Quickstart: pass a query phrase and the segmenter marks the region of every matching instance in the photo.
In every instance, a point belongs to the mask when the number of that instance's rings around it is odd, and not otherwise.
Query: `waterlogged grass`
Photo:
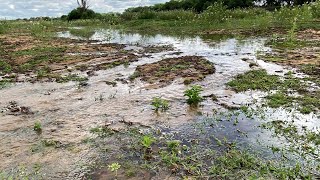
[[[253,70],[237,76],[235,79],[226,84],[233,88],[232,89],[238,92],[240,92],[248,90],[257,90],[268,91],[273,90],[277,88],[281,82],[278,76],[274,75],[268,75],[266,71],[264,70]]]
[[[288,154],[292,153],[296,153],[303,156],[312,156],[319,144],[319,134],[306,130],[300,133],[295,126],[283,123],[274,122],[263,124],[263,129],[267,129],[275,133],[280,138],[288,138],[289,146],[281,147],[272,146],[269,150],[275,153],[281,153],[286,156],[275,161],[262,158],[259,154],[252,151],[238,148],[237,144],[225,138],[219,138],[207,132],[208,127],[220,126],[217,123],[224,121],[231,121],[232,117],[240,116],[241,112],[236,111],[229,114],[217,115],[217,122],[214,119],[194,124],[197,136],[193,139],[189,137],[180,137],[179,133],[175,132],[174,135],[167,132],[163,133],[158,130],[150,131],[146,134],[140,133],[139,129],[133,128],[126,131],[118,132],[114,133],[111,137],[117,140],[117,144],[124,143],[124,148],[120,148],[120,151],[107,151],[117,157],[115,161],[129,168],[123,172],[130,177],[137,175],[137,169],[142,169],[148,171],[156,172],[165,170],[174,177],[204,179],[202,178],[223,179],[231,179],[235,178],[244,179],[313,179],[312,169],[317,167],[310,167],[297,161],[295,162],[287,161]],[[102,148],[100,139],[96,143],[93,142],[94,147],[99,144]],[[257,116],[258,111],[254,110],[252,116]],[[220,115],[229,118],[222,120]],[[198,136],[198,132],[205,137]],[[245,109],[248,114],[250,109]],[[241,134],[241,130],[237,131]]]
[[[95,34],[95,29],[88,27],[83,27],[85,28],[78,29],[74,29],[74,28],[69,30],[69,31],[72,35],[77,36],[83,38],[89,39],[91,37]]]
[[[301,79],[293,77],[290,73],[286,76],[281,78],[275,75],[270,75],[264,70],[253,70],[240,75],[239,75],[233,80],[227,83],[231,88],[237,92],[241,92],[249,90],[259,90],[269,92],[273,90],[277,92],[269,94],[266,98],[266,104],[272,108],[287,107],[296,107],[301,113],[308,114],[312,112],[318,112],[320,105],[320,96],[319,91],[311,91],[307,90],[311,86],[306,83],[305,79]],[[297,93],[298,95],[293,96],[293,93]]]
[[[9,80],[0,80],[0,90],[4,88],[5,88],[10,85],[11,81]]]

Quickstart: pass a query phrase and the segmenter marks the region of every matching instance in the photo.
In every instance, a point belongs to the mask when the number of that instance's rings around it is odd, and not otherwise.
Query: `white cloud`
[[[10,4],[8,5],[10,9],[14,10],[15,9],[15,5],[14,4]]]
[[[61,14],[66,14],[76,7],[78,6],[76,0],[27,0],[29,1],[23,0],[0,0],[0,7],[2,7],[0,10],[0,19],[9,18],[11,19],[16,18],[25,18],[43,16],[48,16],[57,17],[63,15]],[[150,5],[158,3],[162,3],[170,0],[89,0],[90,8],[98,12],[121,12],[130,7]]]

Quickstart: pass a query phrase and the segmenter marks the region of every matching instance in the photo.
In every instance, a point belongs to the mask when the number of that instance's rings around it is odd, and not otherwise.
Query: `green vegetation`
[[[4,73],[8,73],[12,71],[12,66],[8,63],[6,61],[0,60],[0,74]]]
[[[94,35],[95,31],[94,29],[88,28],[84,28],[80,29],[71,29],[69,32],[73,35],[84,38],[88,39]]]
[[[165,111],[169,109],[169,102],[166,100],[159,97],[154,97],[156,98],[153,98],[151,105],[153,106],[155,111],[158,111],[160,109],[163,111]]]
[[[108,169],[112,171],[110,172],[114,172],[117,174],[114,176],[118,176],[117,175],[118,170],[121,168],[121,165],[118,163],[112,163],[112,164],[108,166]]]
[[[193,86],[189,89],[186,90],[184,94],[184,96],[187,96],[188,97],[187,102],[188,104],[193,105],[197,105],[199,103],[203,100],[203,98],[200,93],[202,92],[202,87],[198,85],[195,85]]]
[[[109,128],[105,126],[101,126],[93,128],[92,129],[91,127],[90,132],[97,135],[98,137],[103,138],[110,136],[114,134],[114,131]]]
[[[240,75],[239,75],[233,80],[227,83],[234,91],[240,92],[250,90],[257,90],[268,91],[275,90],[278,92],[270,94],[266,97],[267,105],[273,108],[286,107],[291,107],[298,104],[298,108],[301,113],[307,114],[311,112],[318,112],[320,105],[320,91],[309,91],[307,90],[309,86],[304,79],[295,78],[289,73],[283,80],[279,76],[273,75],[268,75],[265,70],[253,70]],[[291,96],[287,94],[292,93],[292,91],[300,94],[297,96]]]
[[[93,19],[97,17],[99,15],[92,10],[88,9],[83,10],[82,8],[77,8],[73,10],[68,14],[67,19],[68,21],[82,19]]]
[[[35,131],[38,133],[40,133],[42,130],[42,126],[40,122],[35,122],[33,129]]]
[[[88,78],[84,77],[79,77],[78,75],[74,74],[69,74],[66,76],[60,76],[56,77],[56,82],[61,83],[69,82],[69,81],[84,82],[88,80]]]
[[[152,137],[148,135],[144,135],[141,139],[141,145],[145,148],[151,148],[151,146],[155,141],[156,140]]]
[[[240,75],[239,75],[233,80],[227,83],[227,85],[228,85],[238,92],[249,90],[249,89],[254,90],[259,90],[268,91],[273,90],[277,88],[281,82],[278,76],[272,75],[268,75],[266,71],[264,70],[253,70]]]

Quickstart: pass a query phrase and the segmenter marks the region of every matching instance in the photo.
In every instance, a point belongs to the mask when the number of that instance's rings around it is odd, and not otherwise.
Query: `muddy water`
[[[14,174],[21,167],[29,172],[34,172],[33,166],[40,167],[40,172],[44,177],[53,179],[70,178],[82,178],[81,169],[91,164],[100,154],[82,141],[92,136],[89,129],[107,124],[112,128],[118,130],[124,129],[128,126],[123,122],[129,122],[135,125],[151,126],[158,125],[165,126],[170,129],[176,129],[197,120],[200,111],[203,117],[214,115],[216,111],[227,111],[225,107],[246,105],[261,100],[265,93],[253,91],[242,93],[236,93],[228,89],[225,84],[235,76],[250,70],[249,63],[254,62],[258,64],[260,68],[266,69],[269,73],[283,75],[287,70],[280,66],[264,62],[256,58],[256,51],[272,51],[264,45],[264,39],[246,39],[242,40],[230,39],[216,41],[201,37],[181,38],[159,35],[153,37],[136,34],[126,34],[111,30],[99,30],[89,39],[99,41],[95,43],[117,43],[126,45],[125,49],[138,52],[148,46],[171,45],[174,50],[157,53],[151,53],[146,57],[142,57],[136,62],[131,63],[128,67],[119,66],[112,69],[97,71],[95,76],[90,77],[86,87],[79,87],[77,83],[72,82],[63,84],[53,83],[19,83],[7,88],[0,90],[0,107],[4,109],[0,116],[0,138],[1,142],[0,153],[0,169],[6,172]],[[165,58],[182,56],[193,55],[202,56],[215,64],[216,73],[208,76],[202,81],[195,83],[204,87],[203,95],[208,96],[214,94],[218,99],[217,103],[208,97],[198,109],[190,109],[186,103],[182,93],[188,88],[183,84],[183,80],[178,78],[171,84],[162,88],[154,88],[153,84],[148,84],[137,79],[133,82],[127,81],[129,76],[133,74],[136,66],[159,61]],[[152,98],[160,96],[170,101],[170,108],[167,112],[155,113],[150,105]],[[245,120],[239,121],[239,126],[253,133],[246,139],[240,139],[250,145],[257,133],[256,128],[248,129],[249,125],[255,128],[257,124]],[[19,114],[11,115],[6,108],[11,101],[15,101],[21,107],[29,107],[31,112],[26,114]],[[318,117],[310,115],[300,117],[298,123],[306,124],[316,128]],[[280,109],[274,112],[267,112],[267,119],[273,120],[282,114],[288,116],[287,111]],[[223,136],[236,137],[227,132],[236,130],[231,125],[227,125],[232,129],[225,128],[218,132]],[[33,124],[38,121],[42,123],[42,132],[39,136],[33,130]],[[58,36],[68,38],[79,38],[67,32],[60,32]],[[56,142],[54,146],[43,145],[44,140]],[[107,81],[115,81],[117,86],[107,85]],[[78,72],[81,76],[85,76],[85,74]]]

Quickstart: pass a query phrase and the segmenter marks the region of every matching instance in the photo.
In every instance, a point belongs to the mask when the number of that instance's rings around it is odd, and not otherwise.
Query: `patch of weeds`
[[[77,70],[82,71],[82,72],[87,70],[88,69],[88,65],[84,64],[80,65],[76,65],[75,68]]]
[[[61,142],[60,141],[52,140],[43,140],[41,141],[44,146],[47,147],[52,147],[57,148],[61,147]]]
[[[12,66],[8,63],[2,60],[0,60],[0,72],[5,73],[10,73],[12,70]]]
[[[136,71],[131,75],[129,76],[129,80],[132,81],[137,78],[140,77],[140,73]]]
[[[47,67],[44,67],[38,70],[36,74],[37,74],[37,78],[40,79],[46,77],[48,77],[50,72],[51,72],[51,69],[50,68],[46,66]]]
[[[91,127],[90,132],[97,135],[98,137],[103,138],[113,135],[115,132],[109,128],[107,127],[94,127],[96,128],[92,128]]]
[[[309,75],[313,75],[319,77],[320,77],[320,65],[308,64],[306,65],[304,65],[300,67],[300,70],[304,73]]]
[[[38,133],[41,133],[42,131],[42,126],[40,122],[35,122],[33,129],[35,131]]]
[[[298,105],[298,109],[301,113],[306,114],[308,114],[312,112],[316,112],[320,106],[320,93],[319,91],[312,93],[309,92],[301,96],[295,97],[289,96],[283,92],[279,91],[279,92],[269,95],[266,97],[268,106],[272,107],[273,108],[278,108],[282,106],[286,107],[290,107],[294,104]]]
[[[268,106],[272,107],[273,108],[278,108],[282,106],[289,106],[293,103],[293,99],[294,98],[290,97],[284,93],[280,92],[277,92],[277,93],[270,95],[266,97]]]
[[[296,164],[296,166],[291,168],[282,167],[275,164],[271,162],[266,163],[257,157],[247,152],[242,152],[238,150],[232,149],[216,159],[211,167],[209,171],[212,176],[216,178],[229,178],[252,179],[261,179],[259,178],[266,179],[264,178],[271,179],[308,179],[312,176],[304,173],[301,168],[299,164]]]
[[[245,91],[250,89],[253,90],[260,90],[267,91],[271,90],[276,89],[281,82],[278,76],[272,75],[268,75],[266,71],[264,70],[253,70],[240,75],[239,75],[233,80],[227,83],[227,85],[228,85],[237,92],[240,92]]]
[[[0,80],[0,89],[6,88],[11,82],[11,80]]]
[[[153,98],[151,105],[153,106],[155,111],[158,111],[160,109],[163,111],[165,111],[169,109],[169,102],[166,100],[159,97],[154,97],[156,98]]]
[[[56,82],[61,83],[65,83],[70,81],[83,82],[87,81],[89,79],[85,77],[79,77],[78,75],[74,74],[70,74],[66,76],[61,76],[57,77]]]
[[[11,169],[10,173],[5,173],[7,172],[0,171],[0,179],[3,180],[12,180],[19,179],[23,180],[36,179],[44,179],[43,175],[41,173],[41,165],[36,163],[31,166],[28,166],[28,168],[23,165],[19,165],[18,167]]]
[[[191,105],[196,105],[202,101],[203,101],[203,97],[201,96],[201,92],[203,91],[201,86],[197,85],[192,86],[189,90],[188,88],[184,93],[184,97],[185,95],[188,99],[187,98],[187,103]]]
[[[83,38],[89,39],[91,37],[95,34],[95,30],[90,28],[83,28],[79,29],[70,29],[69,33],[70,31],[70,35],[71,34],[75,36],[77,36]]]
[[[285,121],[279,120],[275,120],[277,121],[274,121],[262,124],[262,128],[273,130],[276,136],[280,137],[281,138],[285,138],[289,143],[281,149],[288,151],[289,152],[293,152],[297,153],[301,156],[304,157],[308,156],[311,157],[316,158],[320,155],[318,149],[320,145],[320,131],[310,130],[306,128],[300,128],[292,122]]]

